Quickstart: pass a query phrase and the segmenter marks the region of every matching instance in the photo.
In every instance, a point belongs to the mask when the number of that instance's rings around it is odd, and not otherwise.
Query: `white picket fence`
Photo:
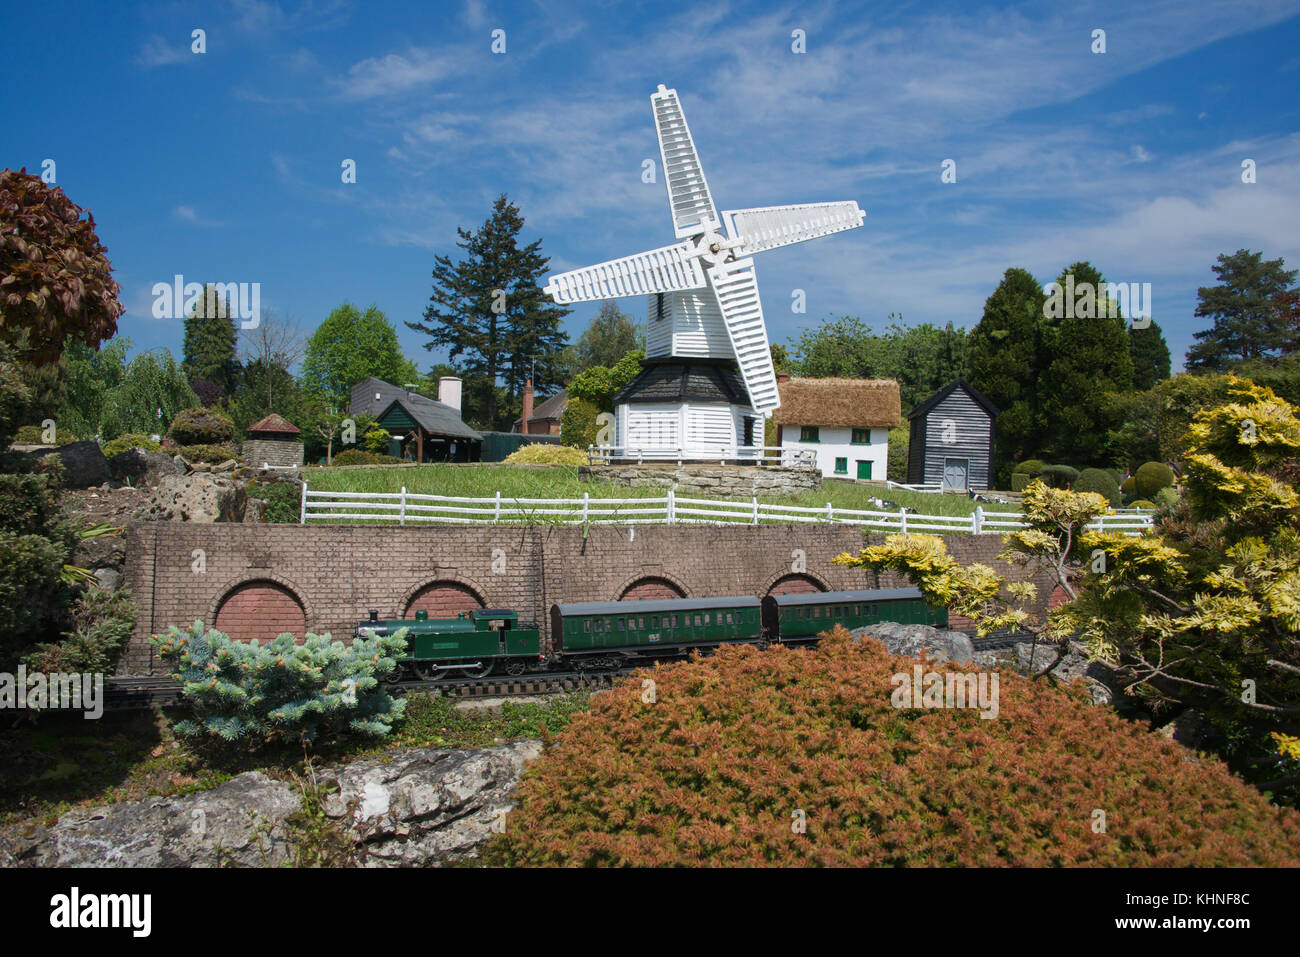
[[[999,534],[1026,525],[1019,511],[986,511],[980,505],[968,516],[924,515],[905,511],[876,511],[841,508],[829,503],[823,508],[760,503],[755,497],[747,501],[722,501],[684,497],[671,490],[662,498],[593,498],[585,492],[582,498],[556,499],[493,497],[459,497],[409,493],[404,486],[399,493],[313,491],[303,482],[300,523],[362,520],[398,524],[563,524],[586,525],[617,524],[717,524],[818,523],[852,524],[900,532]],[[1139,535],[1152,527],[1152,512],[1125,510],[1098,517],[1089,528]]]

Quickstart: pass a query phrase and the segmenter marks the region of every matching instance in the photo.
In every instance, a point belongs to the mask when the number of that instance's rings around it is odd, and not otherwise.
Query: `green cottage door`
[[[872,478],[872,461],[857,460],[857,479],[866,479],[868,480]]]

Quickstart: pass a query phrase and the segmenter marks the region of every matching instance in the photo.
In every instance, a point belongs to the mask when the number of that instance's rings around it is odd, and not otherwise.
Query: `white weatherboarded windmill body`
[[[615,397],[615,441],[607,452],[613,458],[762,458],[763,419],[781,405],[754,270],[753,254],[862,226],[865,214],[854,201],[729,210],[717,213],[676,91],[661,85],[651,98],[675,234],[675,244],[551,276],[544,291],[557,303],[566,304],[640,295],[647,295],[646,359],[640,375]]]

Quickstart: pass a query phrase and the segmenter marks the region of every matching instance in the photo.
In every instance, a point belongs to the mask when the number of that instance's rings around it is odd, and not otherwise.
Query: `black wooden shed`
[[[941,484],[944,489],[986,489],[991,487],[995,423],[1000,410],[962,378],[958,378],[915,407],[909,414],[909,437],[907,479],[908,484]]]

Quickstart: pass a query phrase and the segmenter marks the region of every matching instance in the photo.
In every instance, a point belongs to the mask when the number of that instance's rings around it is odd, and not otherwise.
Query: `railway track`
[[[564,693],[582,690],[598,691],[610,687],[619,679],[645,665],[632,668],[595,672],[572,672],[514,676],[492,676],[480,679],[460,678],[426,681],[414,680],[391,683],[388,687],[399,692],[424,691],[450,697],[469,698],[521,696]],[[105,709],[114,711],[147,709],[156,705],[166,707],[181,704],[181,685],[171,678],[159,676],[111,677],[105,683]],[[983,637],[970,636],[975,652],[983,652],[1012,649],[1016,643],[1033,640],[1032,634],[1022,631],[1002,630]]]

